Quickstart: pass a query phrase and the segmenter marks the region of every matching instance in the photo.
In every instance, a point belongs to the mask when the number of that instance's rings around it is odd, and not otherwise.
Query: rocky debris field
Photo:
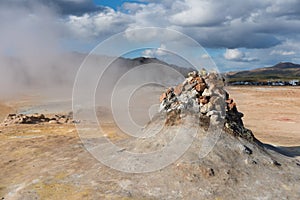
[[[33,114],[8,114],[8,115],[1,125],[4,126],[6,126],[16,124],[39,124],[43,123],[58,124],[75,123],[78,121],[73,120],[72,113],[71,111],[70,113],[66,114],[56,114],[52,115],[50,114],[46,116],[47,115],[37,113]]]

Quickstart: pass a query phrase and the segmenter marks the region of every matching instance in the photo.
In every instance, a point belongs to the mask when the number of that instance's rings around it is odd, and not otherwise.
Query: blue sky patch
[[[147,3],[133,0],[93,0],[96,5],[98,5],[110,7],[114,9],[115,10],[116,10],[121,7],[123,3],[128,2],[137,3],[141,3],[145,4]]]

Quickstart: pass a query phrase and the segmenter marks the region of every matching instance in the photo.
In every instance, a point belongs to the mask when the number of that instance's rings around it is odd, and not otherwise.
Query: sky
[[[224,1],[216,0],[124,0],[117,1],[113,0],[0,0],[0,25],[1,29],[0,36],[0,57],[9,56],[21,57],[28,60],[37,55],[51,62],[52,55],[65,52],[89,52],[98,44],[115,34],[136,28],[151,27],[158,27],[172,29],[187,35],[203,46],[221,71],[228,71],[243,70],[274,65],[279,62],[289,62],[300,63],[300,0],[228,0]],[[163,60],[161,51],[166,44],[162,44],[156,49],[146,50],[131,54],[132,56],[156,57]]]

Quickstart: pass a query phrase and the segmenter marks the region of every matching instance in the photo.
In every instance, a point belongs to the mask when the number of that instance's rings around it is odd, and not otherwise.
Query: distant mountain
[[[274,81],[278,80],[282,81],[286,81],[294,79],[300,79],[300,64],[296,64],[289,62],[281,62],[271,67],[269,67],[259,68],[251,70],[234,72],[230,72],[225,74],[229,83],[231,82],[242,81],[246,81],[250,82],[259,81],[263,82],[264,81]]]
[[[179,66],[172,64],[170,64],[156,58],[138,57],[137,58],[129,59],[124,59],[127,60],[129,64],[130,62],[129,66],[132,65],[132,67],[138,66],[143,64],[147,64],[154,63],[159,64],[170,67],[174,69],[180,73],[184,76],[185,76],[190,72],[196,70],[192,68],[188,68],[180,66]],[[125,58],[121,58],[119,59],[123,59]]]

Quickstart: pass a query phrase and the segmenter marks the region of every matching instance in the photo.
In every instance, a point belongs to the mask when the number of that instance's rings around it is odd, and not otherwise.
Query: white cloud
[[[73,30],[81,35],[88,35],[96,38],[105,35],[109,36],[119,31],[140,27],[165,27],[172,28],[187,34],[196,40],[202,45],[206,47],[219,48],[269,48],[278,45],[285,39],[287,34],[290,38],[294,37],[296,33],[300,32],[300,20],[296,20],[300,18],[299,1],[293,0],[267,0],[263,1],[259,0],[244,1],[236,0],[221,1],[217,0],[204,1],[194,0],[139,0],[143,2],[148,2],[148,4],[130,3],[125,3],[120,11],[108,10],[99,12],[98,14],[87,14],[88,16],[80,16],[68,18],[67,22]]]
[[[201,57],[203,59],[207,59],[211,57],[207,54],[202,54]]]
[[[224,54],[213,54],[212,58],[221,66],[228,66],[233,67],[237,64],[242,67],[249,68],[254,67],[253,62],[260,60],[260,64],[255,62],[255,66],[269,65],[270,66],[278,62],[291,60],[300,53],[299,43],[294,43],[300,40],[299,36],[300,28],[300,1],[296,0],[267,0],[263,1],[259,0],[229,0],[225,1],[213,0],[139,0],[134,3],[125,3],[121,9],[117,11],[112,10],[100,11],[95,14],[90,14],[75,17],[75,19],[68,18],[67,23],[72,29],[72,31],[82,37],[90,37],[101,41],[102,38],[106,38],[117,32],[125,31],[126,38],[133,42],[137,41],[140,42],[152,40],[160,41],[169,46],[168,40],[178,41],[176,37],[170,36],[162,38],[164,34],[159,31],[146,31],[141,34],[136,34],[130,30],[137,28],[150,27],[156,27],[171,28],[186,34],[194,39],[205,48],[218,49],[227,49]],[[150,57],[159,56],[159,50],[149,49],[144,51],[143,55]],[[139,4],[138,1],[146,2],[149,4]]]
[[[160,44],[162,45],[158,48],[154,49],[146,49],[146,50],[142,52],[142,56],[147,57],[151,57],[149,58],[155,57],[159,57],[157,58],[165,56],[169,53],[166,50],[166,46],[164,44]]]
[[[131,27],[130,27],[125,30],[125,37],[129,40],[133,42],[151,42],[156,41],[161,43],[165,43],[177,42],[182,40],[186,40],[187,39],[183,35],[172,29],[168,29],[156,27],[145,27],[139,26],[133,27],[135,26]]]
[[[118,11],[114,11],[113,9],[106,9],[105,12],[91,13],[87,13],[81,16],[76,16],[72,15],[68,17],[66,24],[75,34],[81,37],[87,37],[85,38],[94,37],[100,37],[105,38],[105,37],[121,31],[124,31],[132,20],[130,16],[122,13]]]
[[[238,61],[242,60],[245,56],[245,54],[237,49],[226,49],[226,51],[224,55],[224,58],[228,60],[233,60]]]
[[[142,54],[143,57],[151,58],[154,57],[154,53],[152,49],[147,49],[143,51]]]
[[[224,54],[224,58],[227,60],[233,61],[246,62],[251,62],[259,60],[256,58],[247,57],[246,54],[238,49],[226,49],[226,52]]]
[[[131,14],[134,13],[135,13],[140,10],[144,8],[142,7],[146,7],[145,6],[144,4],[136,3],[127,2],[123,4],[122,7],[123,9],[127,11],[127,12]]]
[[[274,50],[269,54],[272,55],[278,55],[287,56],[294,55],[297,53],[295,51],[291,51],[279,50]]]

